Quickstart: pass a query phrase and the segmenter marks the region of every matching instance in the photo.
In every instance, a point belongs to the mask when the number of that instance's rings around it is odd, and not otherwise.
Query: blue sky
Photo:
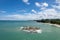
[[[49,18],[47,19],[59,18],[60,16],[60,0],[0,0],[0,20],[33,20],[42,19],[46,19]]]

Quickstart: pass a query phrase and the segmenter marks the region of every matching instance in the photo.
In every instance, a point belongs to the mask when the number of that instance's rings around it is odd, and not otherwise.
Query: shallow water
[[[52,25],[53,26],[46,24],[42,23],[38,23],[34,21],[0,21],[0,40],[60,40],[60,28],[58,28]],[[42,33],[41,34],[39,33],[29,33],[21,31],[18,29],[22,26],[26,26],[39,27],[42,29]]]

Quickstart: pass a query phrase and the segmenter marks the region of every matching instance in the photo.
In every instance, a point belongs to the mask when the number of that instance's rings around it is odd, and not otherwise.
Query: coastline
[[[52,25],[58,27],[60,27],[60,19],[42,19],[40,20],[36,20],[36,22],[47,23],[45,24]]]
[[[48,23],[44,23],[47,24],[52,25],[58,27],[60,27],[60,25],[56,24]]]

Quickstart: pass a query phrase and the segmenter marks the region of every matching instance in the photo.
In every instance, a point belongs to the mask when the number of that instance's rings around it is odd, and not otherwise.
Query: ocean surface
[[[55,26],[42,23],[40,23],[33,21],[2,21],[1,19],[0,24],[0,40],[60,40],[60,28],[56,27]],[[39,27],[42,29],[42,33],[30,33],[24,32],[18,29],[23,26],[26,26]]]

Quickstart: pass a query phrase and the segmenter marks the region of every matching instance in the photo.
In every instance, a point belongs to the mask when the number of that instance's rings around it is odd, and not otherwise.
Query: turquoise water
[[[55,26],[42,23],[38,23],[34,21],[0,21],[0,40],[60,40],[60,28],[55,27]],[[20,26],[27,26],[40,27],[42,29],[42,33],[41,34],[37,33],[30,33],[24,32],[19,30],[18,28],[22,27]]]

